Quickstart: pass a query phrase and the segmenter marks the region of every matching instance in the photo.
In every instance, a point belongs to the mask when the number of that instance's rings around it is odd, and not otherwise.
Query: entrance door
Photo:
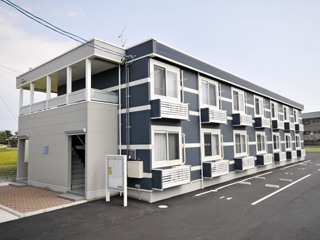
[[[83,135],[76,135],[70,136],[71,138],[71,187],[72,191],[85,194],[84,193],[85,189],[85,134],[81,134]]]

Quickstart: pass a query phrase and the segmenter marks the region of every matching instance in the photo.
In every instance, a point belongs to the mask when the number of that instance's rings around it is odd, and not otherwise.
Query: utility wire
[[[11,111],[4,99],[3,99],[1,95],[0,96],[1,98],[10,112],[12,116],[15,120],[18,124],[17,120],[14,115]]]
[[[130,55],[126,55],[118,52],[93,43],[91,43],[84,39],[76,35],[63,30],[44,20],[36,16],[17,5],[12,2],[8,0],[0,0],[3,2],[12,7],[26,16],[31,19],[48,28],[56,32],[72,39],[83,44],[100,50],[111,54],[119,56],[126,59],[131,58],[131,60],[129,64],[131,65],[134,59],[134,56]]]
[[[14,75],[11,73],[5,70],[0,68],[1,71],[2,69],[2,71],[7,73],[8,74],[12,75],[12,76],[16,77],[16,75]],[[1,66],[0,65],[0,67],[1,67]]]
[[[16,72],[21,74],[22,72],[8,67],[1,65],[0,66],[2,68],[4,68],[11,71]]]

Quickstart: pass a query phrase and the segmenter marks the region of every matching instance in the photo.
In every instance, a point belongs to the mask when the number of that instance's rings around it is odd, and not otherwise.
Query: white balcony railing
[[[237,113],[232,115],[233,119],[233,125],[236,126],[252,126],[252,117],[253,116],[242,113]]]
[[[69,100],[68,98],[69,103],[73,103],[83,101],[85,101],[86,97],[85,92],[86,94],[86,89],[82,89],[74,92],[71,92],[68,96]]]
[[[297,151],[293,151],[291,152],[291,156],[292,158],[290,159],[297,159]]]
[[[30,107],[31,109],[31,113],[42,111],[58,107],[67,105],[68,104],[77,103],[77,102],[86,101],[86,89],[82,89],[71,93],[67,95],[67,94],[61,95],[54,98],[52,98],[47,101],[46,100],[39,102],[37,102],[33,104],[24,106],[20,108],[20,115],[30,114]],[[91,100],[94,101],[113,103],[118,103],[118,98],[117,94],[112,92],[108,92],[104,90],[91,89]],[[67,97],[68,95],[68,103],[67,102]],[[47,108],[47,103],[48,105],[48,109]]]
[[[277,119],[278,120],[272,120],[273,129],[282,129],[282,131],[285,127],[285,126],[284,122]]]
[[[213,123],[222,123],[226,124],[227,122],[227,116],[226,111],[210,109],[209,107],[209,121]]]
[[[264,165],[272,164],[272,154],[265,154],[264,157]]]
[[[151,117],[153,119],[169,118],[170,119],[189,120],[189,104],[183,103],[178,103],[170,102],[160,99],[156,99],[151,101],[152,114]]]
[[[269,118],[261,117],[256,117],[255,120],[255,127],[258,128],[270,128],[270,126],[271,120]]]
[[[31,112],[33,113],[38,111],[42,111],[46,109],[46,100],[44,101],[38,102],[31,105]]]
[[[301,152],[301,157],[306,157],[306,153],[305,149],[302,149]]]
[[[242,159],[243,170],[245,170],[249,169],[254,168],[254,157],[246,157]]]
[[[228,174],[229,172],[229,161],[223,160],[221,161],[213,162],[211,165],[212,178],[213,177],[215,177]]]
[[[280,154],[279,152],[280,161],[286,161],[286,152],[281,152]]]

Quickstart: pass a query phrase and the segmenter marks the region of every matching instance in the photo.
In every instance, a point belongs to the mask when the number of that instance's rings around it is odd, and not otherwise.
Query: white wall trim
[[[141,106],[133,107],[129,108],[129,112],[135,112],[142,111],[151,110],[151,105],[145,105]],[[126,109],[121,109],[121,114],[122,114],[126,113]]]
[[[187,92],[195,94],[199,94],[199,91],[197,90],[186,87],[183,87],[183,90]]]
[[[132,86],[140,85],[145,83],[150,82],[150,78],[142,78],[144,79],[137,80],[130,82],[129,83],[129,87],[134,87]],[[113,91],[119,90],[119,86],[117,85],[112,87],[111,87],[103,89],[103,90],[110,91],[110,92]],[[121,84],[121,89],[122,89],[126,88],[126,84]]]
[[[140,144],[142,145],[136,144],[130,144],[130,149],[134,149],[145,150],[152,149],[152,145],[150,144],[146,144],[144,145]],[[127,145],[121,145],[121,149],[124,150],[126,150],[127,149]],[[118,147],[119,149],[119,146]]]
[[[193,111],[189,111],[189,115],[195,116],[199,116],[199,112]]]
[[[185,146],[187,148],[194,148],[201,147],[201,143],[186,143]]]
[[[201,170],[201,165],[197,166],[191,166],[191,171],[194,171]]]
[[[225,147],[226,146],[234,146],[234,142],[223,142],[223,146]]]
[[[232,99],[227,98],[223,97],[221,97],[222,102],[223,101],[232,103]]]
[[[152,178],[152,173],[149,173],[143,172],[143,178]]]

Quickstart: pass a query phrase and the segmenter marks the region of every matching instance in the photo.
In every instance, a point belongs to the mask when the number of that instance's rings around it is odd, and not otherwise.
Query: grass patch
[[[2,148],[4,149],[0,149],[0,166],[15,165],[17,164],[17,151],[11,150],[12,149]]]
[[[306,151],[315,152],[320,151],[320,148],[310,148],[306,147],[305,149]]]

